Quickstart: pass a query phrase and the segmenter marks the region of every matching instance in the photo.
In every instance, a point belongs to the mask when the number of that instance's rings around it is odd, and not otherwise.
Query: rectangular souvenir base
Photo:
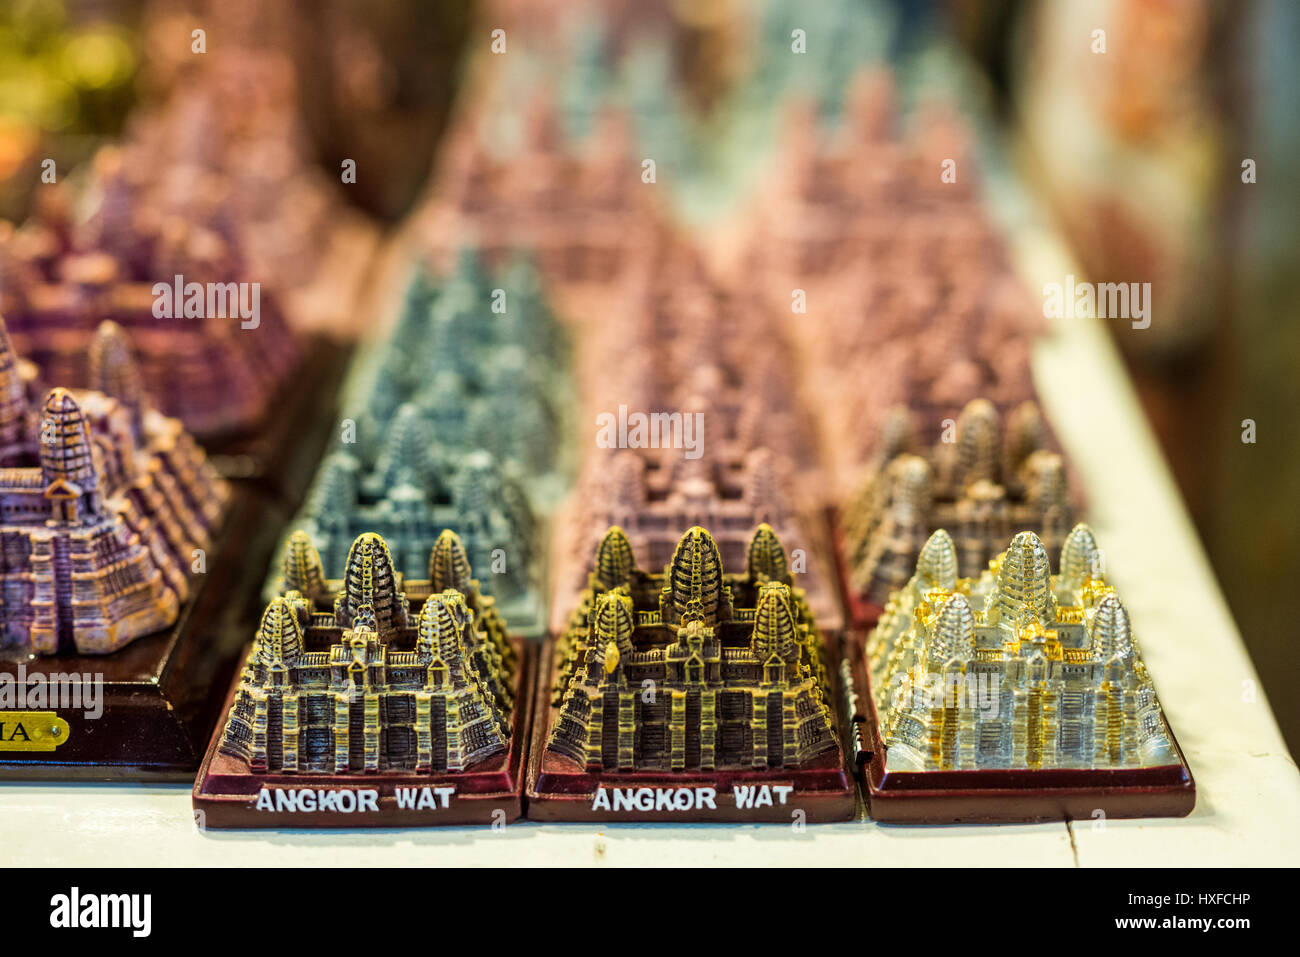
[[[21,676],[27,699],[21,717],[6,698],[0,708],[0,780],[107,781],[191,781],[217,718],[220,697],[212,692],[228,683],[246,639],[226,624],[234,608],[230,597],[251,586],[246,563],[257,561],[255,539],[268,554],[274,538],[257,532],[273,527],[272,512],[264,498],[252,489],[236,487],[218,544],[207,557],[208,571],[191,576],[191,597],[182,605],[177,622],[168,630],[140,638],[109,655],[45,656],[0,661],[0,679],[16,689]],[[28,738],[40,733],[43,750],[15,750],[23,738],[15,732],[19,722]],[[35,687],[48,688],[47,704],[54,704],[55,688],[64,707],[44,707],[30,701]],[[99,715],[92,717],[86,711],[97,693]]]
[[[723,822],[754,823],[829,822],[850,820],[855,816],[856,798],[853,778],[845,769],[842,750],[838,746],[818,767],[797,769],[696,771],[586,772],[569,759],[546,750],[547,737],[556,712],[549,704],[552,683],[553,643],[549,641],[541,648],[526,796],[528,819],[544,821],[618,821],[648,823]],[[839,727],[835,729],[838,742],[841,738]]]
[[[461,772],[358,772],[345,774],[254,772],[241,760],[217,751],[238,684],[238,674],[232,685],[193,789],[193,804],[199,828],[316,828],[423,827],[478,824],[500,826],[518,819],[522,813],[523,772],[531,719],[536,646],[523,640],[511,639],[520,656],[510,747],[506,753]]]
[[[1195,785],[1189,768],[1171,729],[1171,739],[1180,764],[1145,768],[1106,769],[976,770],[912,772],[886,772],[884,746],[866,672],[861,635],[846,640],[846,652],[854,685],[845,702],[856,712],[853,718],[859,743],[855,761],[861,772],[870,818],[880,823],[919,824],[1009,823],[1149,817],[1181,817],[1190,814],[1195,804]]]

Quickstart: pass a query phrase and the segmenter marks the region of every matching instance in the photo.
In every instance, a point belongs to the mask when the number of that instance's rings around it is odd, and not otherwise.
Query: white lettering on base
[[[620,811],[654,811],[681,812],[707,809],[716,811],[716,789],[712,787],[674,787],[606,788],[602,786],[596,789],[591,810]]]
[[[400,788],[394,788],[398,809],[426,810],[445,809],[449,807],[451,798],[455,792],[455,786],[438,786],[440,787]]]
[[[771,807],[775,804],[785,806],[790,793],[794,790],[793,786],[785,785],[770,785],[765,784],[756,786],[732,785],[737,808],[743,809],[767,807]]]
[[[379,811],[378,801],[379,793],[378,789],[349,789],[269,788],[263,787],[258,794],[255,807],[257,811],[271,811],[293,813],[333,812],[346,814]]]

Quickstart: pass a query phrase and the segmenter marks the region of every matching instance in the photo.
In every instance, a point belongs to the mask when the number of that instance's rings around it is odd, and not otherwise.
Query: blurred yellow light
[[[18,33],[25,38],[30,38],[62,29],[66,22],[66,11],[63,3],[58,0],[14,0],[10,15],[12,23]]]
[[[62,56],[62,64],[64,75],[69,82],[81,87],[102,88],[118,85],[128,79],[134,66],[134,55],[130,46],[119,33],[106,29],[96,29],[71,38],[65,44]]]

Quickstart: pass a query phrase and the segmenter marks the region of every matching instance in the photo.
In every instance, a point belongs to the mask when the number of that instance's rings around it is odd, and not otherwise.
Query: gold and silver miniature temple
[[[875,630],[868,637],[866,650],[887,771],[1142,768],[1180,763],[1160,706],[1133,635],[1127,610],[1113,587],[1106,584],[1094,535],[1081,523],[1068,534],[1060,554],[1060,575],[1051,575],[1047,550],[1034,532],[1020,532],[978,578],[957,578],[957,550],[948,532],[937,530],[924,545],[912,579],[892,596]]]
[[[590,770],[628,771],[794,768],[838,747],[826,698],[821,638],[800,589],[793,587],[784,550],[769,526],[760,524],[750,541],[746,571],[738,575],[725,573],[716,541],[698,525],[685,532],[663,574],[649,574],[637,568],[629,541],[620,528],[611,527],[598,547],[595,569],[557,649],[557,677],[552,704],[559,710],[546,747]]]
[[[325,580],[318,552],[304,533],[295,533],[285,549],[283,593],[267,606],[239,685],[220,747],[223,752],[245,759],[253,771],[297,772],[460,771],[507,750],[510,742],[517,656],[491,598],[481,594],[458,536],[445,530],[432,548],[428,580],[407,580],[395,569],[386,542],[373,532],[358,536],[349,553],[343,580]]]

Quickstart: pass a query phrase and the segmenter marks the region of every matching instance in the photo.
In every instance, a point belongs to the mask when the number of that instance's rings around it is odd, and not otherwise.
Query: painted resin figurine
[[[565,434],[568,426],[567,341],[526,261],[520,258],[496,275],[485,272],[474,249],[466,249],[454,274],[437,283],[421,272],[409,285],[400,318],[392,337],[361,363],[357,380],[370,376],[355,414],[343,420],[336,448],[324,459],[297,525],[308,531],[329,574],[339,574],[354,538],[367,530],[384,536],[396,568],[410,576],[421,575],[438,530],[452,528],[502,610],[524,634],[544,629],[542,575],[545,559],[542,529],[551,500],[568,486]]]
[[[325,579],[319,555],[306,534],[295,532],[286,547],[281,582],[285,590],[270,601],[227,702],[225,720],[211,740],[194,785],[193,804],[206,827],[417,827],[472,824],[500,827],[522,815],[524,752],[534,684],[534,655],[530,643],[511,635],[492,598],[481,593],[458,535],[444,529],[428,557],[428,577],[413,581],[401,574],[382,536],[367,531],[353,541],[341,579]]]
[[[744,573],[726,573],[715,538],[698,525],[686,531],[662,574],[647,573],[636,566],[630,542],[619,527],[610,528],[599,546],[588,586],[554,652],[549,714],[538,714],[529,788],[530,815],[544,819],[705,820],[845,820],[853,814],[853,785],[846,772],[824,659],[824,642],[800,589],[793,587],[784,550],[770,527],[762,524],[752,534]]]
[[[431,552],[428,580],[409,581],[396,569],[384,539],[373,533],[361,534],[351,546],[342,581],[325,580],[317,551],[300,531],[291,538],[284,559],[284,593],[267,606],[239,685],[220,746],[221,752],[244,759],[252,771],[292,772],[461,771],[507,750],[510,741],[517,656],[491,598],[481,595],[458,536],[444,530]]]
[[[94,164],[100,205],[88,221],[74,223],[72,212],[51,199],[33,219],[15,230],[0,222],[0,300],[15,347],[39,367],[43,378],[77,388],[92,386],[86,344],[102,320],[111,318],[130,335],[143,389],[153,407],[182,421],[187,430],[206,440],[253,432],[263,424],[302,357],[302,347],[285,322],[278,297],[249,276],[240,253],[221,224],[219,202],[211,210],[167,213],[143,201],[126,182],[142,170],[127,170],[114,148],[106,148]],[[185,195],[200,191],[186,185]]]
[[[1116,590],[1106,583],[1092,531],[1081,523],[1071,531],[1061,550],[1059,575],[1051,575],[1045,544],[1033,532],[1020,532],[978,578],[958,578],[956,545],[946,531],[936,531],[923,547],[913,579],[894,595],[867,643],[867,662],[889,770],[1143,768],[1180,763],[1134,635],[1128,613]]]
[[[724,574],[718,546],[707,531],[697,526],[685,532],[664,575],[649,575],[637,568],[627,539],[620,528],[611,528],[599,547],[589,589],[561,648],[556,702],[560,712],[547,747],[590,768],[618,770],[796,767],[837,748],[825,687],[821,637],[799,590],[792,588],[784,551],[769,526],[762,525],[751,538],[745,575]],[[648,701],[639,693],[646,681],[659,689]]]
[[[178,420],[165,417],[145,403],[138,369],[121,328],[110,322],[101,323],[88,352],[92,390],[51,389],[42,400],[31,394],[35,373],[16,361],[4,325],[0,321],[0,535],[5,543],[0,564],[3,601],[0,605],[0,655],[109,654],[140,637],[171,627],[190,591],[189,572],[213,543],[231,494]]]
[[[846,701],[855,714],[856,750],[872,820],[888,823],[1004,823],[1187,815],[1195,805],[1195,781],[1165,718],[1121,597],[1105,580],[1101,554],[1088,526],[1079,523],[1063,541],[1057,574],[1052,574],[1047,547],[1033,531],[1020,531],[978,576],[960,577],[957,545],[945,529],[934,532],[923,547],[911,580],[892,595],[878,624],[862,645],[851,643],[845,667],[855,690]]]
[[[924,543],[936,529],[945,528],[954,544],[958,575],[974,577],[993,559],[1016,529],[1032,529],[1052,556],[1058,553],[1074,519],[1062,457],[1046,448],[1046,426],[1034,403],[1024,402],[1009,415],[1004,438],[1001,419],[992,403],[979,398],[968,403],[954,422],[950,421],[933,448],[921,454],[913,451],[909,414],[900,407],[890,411],[881,452],[840,521],[851,589],[857,596],[879,606],[908,581]]]

